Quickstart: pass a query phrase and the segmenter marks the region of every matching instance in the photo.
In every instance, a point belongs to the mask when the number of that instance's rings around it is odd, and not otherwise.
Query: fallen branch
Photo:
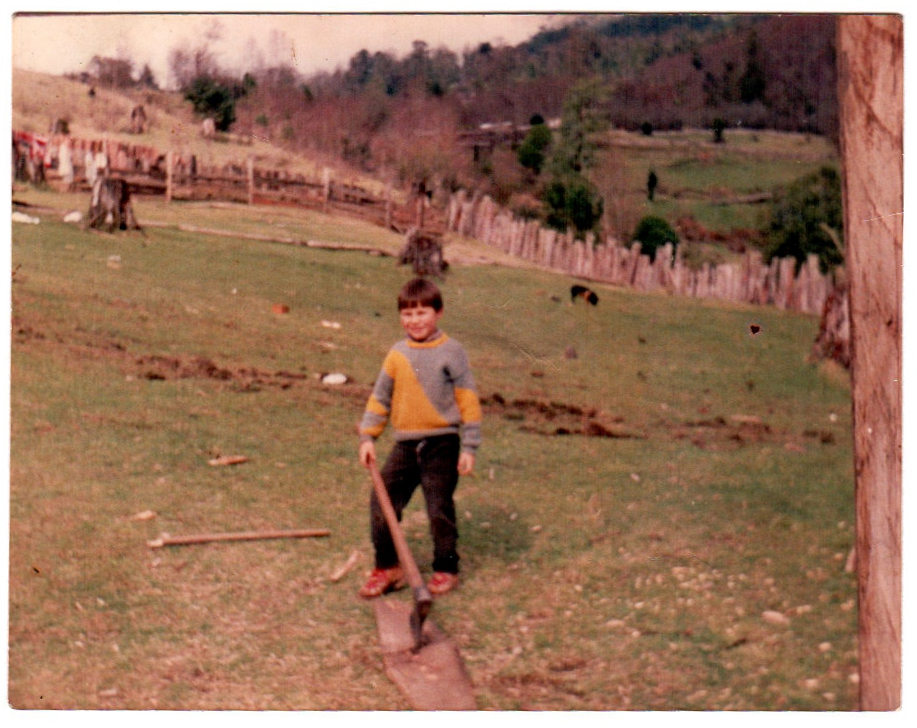
[[[159,538],[146,542],[150,548],[160,548],[173,545],[191,545],[222,541],[246,541],[289,538],[325,537],[330,535],[330,531],[325,529],[314,529],[310,530],[284,530],[226,533],[204,534],[172,537],[168,534],[161,534]]]
[[[355,550],[351,554],[345,564],[333,573],[330,577],[330,581],[336,583],[346,575],[353,567],[357,562],[361,556],[360,552]]]
[[[222,466],[242,464],[249,461],[247,456],[234,455],[232,456],[222,456],[208,460],[208,465],[213,466]]]

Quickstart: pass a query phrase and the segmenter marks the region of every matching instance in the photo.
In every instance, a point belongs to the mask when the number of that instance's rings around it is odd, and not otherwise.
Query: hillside
[[[12,88],[12,129],[46,135],[58,120],[66,120],[71,136],[86,139],[108,138],[128,144],[147,146],[163,152],[170,150],[195,155],[203,165],[216,166],[239,162],[251,155],[258,166],[315,176],[324,166],[330,166],[366,185],[377,186],[374,180],[351,169],[340,161],[317,154],[291,154],[289,150],[256,136],[229,134],[206,140],[201,133],[201,123],[180,93],[154,90],[109,89],[93,86],[71,78],[13,69]],[[132,134],[130,130],[131,110],[138,105],[143,105],[149,124],[143,135]]]
[[[485,193],[519,214],[551,222],[544,195],[552,176],[532,174],[517,159],[518,144],[532,113],[559,114],[574,82],[601,73],[605,95],[594,107],[612,127],[594,135],[596,165],[585,174],[601,202],[602,214],[592,223],[597,234],[627,241],[641,217],[653,212],[715,247],[701,256],[715,262],[728,253],[719,243],[726,235],[728,248],[743,249],[764,223],[773,189],[824,165],[837,165],[831,143],[836,117],[833,22],[829,16],[596,16],[538,35],[516,47],[484,45],[459,57],[419,43],[405,59],[364,51],[355,54],[346,70],[302,80],[286,68],[266,69],[236,104],[236,121],[227,132],[207,140],[200,134],[200,120],[182,94],[135,88],[114,90],[98,87],[93,97],[83,81],[13,71],[13,127],[28,131],[47,131],[57,119],[65,119],[75,136],[107,136],[129,143],[194,155],[202,166],[238,165],[250,156],[258,167],[319,177],[323,167],[381,196],[391,183],[403,196],[421,181],[443,199],[461,187]],[[141,135],[129,134],[130,110],[140,103],[145,107],[151,126]],[[505,133],[478,130],[481,119],[508,119],[525,126]],[[712,145],[708,129],[720,117],[728,130],[728,144]],[[651,168],[661,177],[655,205],[646,204],[646,179]],[[806,133],[787,145],[788,130],[799,127]],[[655,131],[652,136],[639,133],[642,126]],[[564,131],[553,131],[555,144]]]
[[[731,125],[833,135],[837,126],[834,57],[834,17],[829,15],[651,14],[572,16],[568,24],[540,32],[527,41],[513,46],[484,43],[459,55],[418,42],[413,52],[402,58],[363,49],[352,57],[348,68],[332,74],[318,74],[305,80],[317,98],[386,96],[396,98],[419,93],[454,102],[463,128],[474,128],[485,122],[507,122],[524,126],[534,114],[558,118],[570,89],[583,79],[598,78],[610,92],[607,110],[618,127],[636,129],[646,120],[659,128],[708,127],[714,117],[722,117]]]
[[[645,118],[661,128],[684,126],[710,126],[714,118],[721,117],[732,127],[765,128],[836,136],[838,121],[833,17],[818,15],[788,15],[760,19],[692,50],[662,57],[639,71],[615,94],[624,113],[623,125],[634,124]]]

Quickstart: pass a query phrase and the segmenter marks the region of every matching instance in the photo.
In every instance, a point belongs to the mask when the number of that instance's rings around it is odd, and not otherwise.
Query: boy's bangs
[[[436,311],[442,310],[443,306],[442,296],[437,286],[427,279],[415,279],[405,284],[398,296],[398,311],[408,308],[423,307],[427,306],[432,308]]]

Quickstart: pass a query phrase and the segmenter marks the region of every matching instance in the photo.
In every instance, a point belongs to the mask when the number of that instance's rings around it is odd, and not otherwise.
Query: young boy
[[[476,451],[481,441],[481,409],[464,347],[437,328],[443,313],[443,300],[437,285],[420,277],[405,284],[398,297],[399,320],[407,336],[392,347],[384,361],[360,424],[359,462],[367,467],[376,461],[375,442],[390,421],[394,430],[394,445],[381,472],[398,519],[419,484],[423,492],[434,545],[433,576],[427,587],[435,595],[447,593],[458,585],[457,526],[453,496],[459,476],[473,472]],[[375,568],[359,594],[371,599],[404,585],[404,577],[390,533],[374,492],[370,502],[371,532],[375,553]]]

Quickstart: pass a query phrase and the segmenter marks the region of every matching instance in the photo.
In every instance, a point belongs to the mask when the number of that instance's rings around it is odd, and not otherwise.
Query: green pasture
[[[395,252],[401,239],[375,227],[289,210],[136,202],[146,233],[97,234],[60,221],[78,198],[32,195],[32,203],[58,207],[37,225],[13,225],[11,358],[9,702],[22,709],[317,710],[389,710],[409,707],[383,670],[372,610],[356,593],[371,563],[367,510],[370,481],[356,460],[356,426],[384,353],[400,335],[394,295],[411,273],[388,257],[180,231],[178,223],[228,231],[364,244]],[[455,263],[442,283],[447,308],[442,327],[466,345],[485,405],[484,440],[474,476],[462,480],[457,496],[463,581],[457,591],[437,600],[430,618],[459,646],[483,710],[854,710],[856,703],[856,583],[843,567],[854,538],[850,396],[846,373],[807,360],[819,321],[810,316],[597,287],[598,306],[571,305],[570,278],[522,268]],[[146,542],[164,532],[172,534],[327,527],[330,537],[150,549]],[[419,495],[405,515],[405,529],[423,571],[429,573],[430,541]],[[249,461],[224,468],[208,464],[217,455],[244,455]],[[320,383],[323,372],[345,372],[351,381],[338,387]],[[449,250],[488,251],[454,239]],[[355,567],[337,574],[356,551]]]
[[[643,214],[659,215],[673,222],[689,215],[711,230],[726,232],[738,228],[761,228],[768,208],[760,202],[743,202],[744,197],[772,191],[825,166],[839,165],[837,151],[825,137],[747,130],[726,130],[723,143],[714,144],[710,130],[688,130],[681,132],[658,132],[647,138],[618,132],[610,136],[611,148],[607,153],[610,164],[623,163],[626,185],[634,205],[639,205]],[[648,174],[651,169],[655,171],[659,180],[654,203],[646,199]]]

